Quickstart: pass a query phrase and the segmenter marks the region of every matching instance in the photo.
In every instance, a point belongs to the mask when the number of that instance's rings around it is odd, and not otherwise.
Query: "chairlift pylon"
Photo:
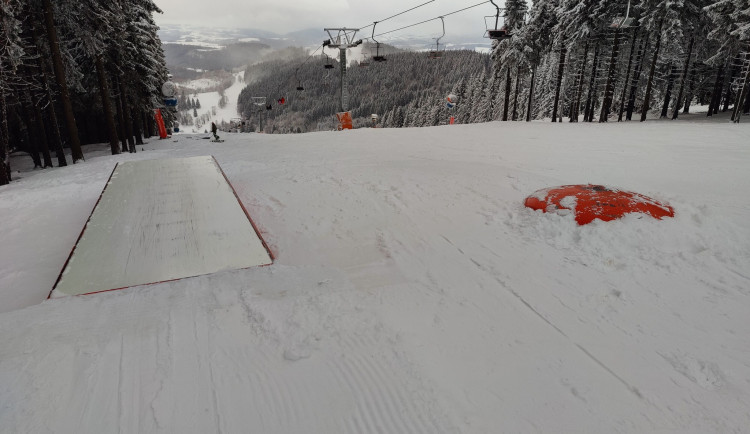
[[[378,22],[376,20],[373,25],[372,34],[371,38],[376,44],[376,55],[372,57],[372,60],[376,62],[382,62],[387,61],[386,57],[380,55],[379,50],[380,43],[376,40],[374,35],[376,26]]]
[[[491,28],[487,26],[487,18],[492,18],[492,16],[485,17],[485,25],[487,29],[484,36],[494,40],[504,40],[509,39],[512,35],[508,30],[503,18],[503,25],[499,26],[500,17],[501,9],[493,0],[489,0],[493,5],[496,9],[496,15],[493,17],[495,18],[494,27]]]
[[[433,59],[437,59],[442,57],[443,52],[439,49],[439,42],[441,38],[445,35],[445,30],[444,17],[440,15],[439,19],[440,17],[442,24],[442,29],[443,31],[441,36],[437,38],[435,38],[436,42],[436,49],[432,51],[429,52],[429,58]]]

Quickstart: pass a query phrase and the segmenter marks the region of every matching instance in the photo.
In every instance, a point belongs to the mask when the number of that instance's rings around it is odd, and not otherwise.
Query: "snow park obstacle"
[[[568,185],[538,190],[525,199],[525,206],[537,210],[562,214],[574,213],[576,222],[580,225],[585,225],[596,219],[604,221],[609,221],[620,218],[629,213],[640,213],[659,219],[666,217],[674,217],[674,211],[672,207],[640,194],[597,185],[587,184],[589,185]]]
[[[239,269],[272,264],[272,256],[261,236],[218,163],[211,155],[185,158],[149,160],[121,163],[116,165],[78,240],[70,254],[51,293],[51,297],[88,294],[203,275],[226,270]]]

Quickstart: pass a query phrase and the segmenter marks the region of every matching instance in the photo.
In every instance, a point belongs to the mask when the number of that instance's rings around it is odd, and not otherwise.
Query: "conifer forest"
[[[169,77],[153,14],[161,11],[152,0],[115,0],[107,1],[83,0],[3,0],[0,4],[0,161],[0,185],[10,183],[9,153],[14,150],[23,150],[29,153],[37,167],[63,166],[85,159],[81,145],[92,143],[109,143],[113,154],[136,151],[143,138],[154,134],[153,109],[162,105],[161,86]],[[71,162],[64,151],[68,147]]]

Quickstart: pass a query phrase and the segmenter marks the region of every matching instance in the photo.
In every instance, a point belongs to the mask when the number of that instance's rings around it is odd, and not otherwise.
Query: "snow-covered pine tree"
[[[115,2],[101,2],[90,0],[65,0],[61,2],[69,13],[65,17],[75,17],[78,30],[76,37],[80,42],[83,52],[88,59],[81,59],[80,62],[88,61],[93,63],[96,74],[100,100],[104,114],[104,118],[110,145],[111,153],[115,155],[121,152],[114,119],[114,114],[106,64],[105,54],[115,47],[110,35],[118,33],[112,31],[121,15]],[[69,27],[74,24],[68,23]]]
[[[21,40],[21,24],[20,17],[22,4],[18,1],[11,0],[0,2],[0,185],[6,185],[11,181],[9,140],[8,115],[6,95],[10,90],[10,82],[16,74],[24,55],[23,44]]]
[[[497,89],[503,93],[502,99],[503,109],[502,120],[508,120],[508,114],[510,109],[511,87],[512,73],[516,72],[516,83],[518,80],[518,75],[521,70],[521,65],[525,64],[527,59],[524,54],[526,46],[524,35],[521,31],[524,25],[524,18],[529,8],[524,0],[509,0],[505,2],[505,25],[506,29],[511,35],[510,39],[495,44],[493,48],[493,54],[496,60],[495,65],[495,80],[502,76],[505,76],[505,86],[501,87],[498,82]]]
[[[531,74],[534,79],[529,81],[531,90],[529,97],[532,103],[527,103],[528,108],[527,119],[533,119],[539,116],[539,111],[535,108],[540,106],[538,98],[546,93],[542,90],[545,87],[538,84],[545,78],[546,70],[544,66],[549,64],[545,60],[550,52],[553,41],[553,28],[557,27],[559,0],[538,0],[533,3],[529,11],[529,19],[519,32],[519,42],[523,47],[523,54],[528,65],[531,70]]]
[[[738,83],[742,83],[742,86],[737,86],[738,94],[734,99],[735,103],[735,110],[732,116],[733,121],[739,119],[740,109],[750,109],[750,73],[750,59],[748,55],[750,51],[750,0],[719,0],[704,8],[713,25],[713,30],[708,34],[708,38],[719,43],[719,48],[714,56],[708,59],[707,63],[716,65],[721,63],[721,58],[738,58],[737,62],[744,67],[744,75],[739,77]],[[727,107],[730,98],[727,91],[725,107]],[[712,104],[714,111],[718,111],[718,104]]]
[[[676,2],[671,0],[641,0],[636,7],[636,11],[640,16],[639,22],[641,29],[649,33],[654,45],[641,113],[641,121],[645,121],[651,105],[652,93],[654,82],[654,76],[658,60],[662,56],[669,62],[674,62],[683,52],[684,43],[688,40],[685,36],[687,24],[695,19],[700,10],[700,3],[704,0],[681,0]]]

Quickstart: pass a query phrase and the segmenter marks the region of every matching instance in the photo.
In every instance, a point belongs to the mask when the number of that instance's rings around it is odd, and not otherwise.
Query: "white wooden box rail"
[[[62,272],[51,295],[57,296],[86,294],[213,273],[218,271],[272,264],[271,256],[214,157],[201,156],[188,158],[150,160],[121,163],[116,166]]]

